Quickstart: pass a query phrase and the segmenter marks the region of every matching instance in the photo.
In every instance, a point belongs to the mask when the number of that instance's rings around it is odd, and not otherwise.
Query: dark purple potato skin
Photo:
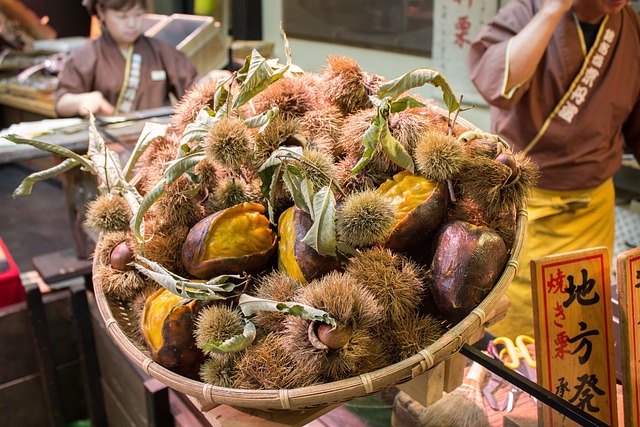
[[[508,259],[508,254],[506,246],[502,238],[493,229],[482,226],[476,226],[464,221],[457,220],[446,223],[441,229],[437,238],[437,245],[431,267],[433,285],[433,297],[442,317],[453,325],[465,318],[488,294],[503,271]]]

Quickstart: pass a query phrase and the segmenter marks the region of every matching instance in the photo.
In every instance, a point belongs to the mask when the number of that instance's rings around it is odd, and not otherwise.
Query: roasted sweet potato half
[[[396,207],[396,223],[390,236],[384,246],[394,251],[413,255],[417,252],[427,251],[431,244],[431,240],[435,232],[444,222],[446,213],[448,196],[446,185],[429,179],[423,176],[413,174],[407,171],[403,171],[381,185],[378,190],[382,197],[386,198]]]
[[[464,221],[455,220],[447,223],[443,226],[438,234],[435,253],[431,266],[431,275],[434,284],[432,291],[436,304],[441,314],[445,319],[453,324],[457,323],[469,314],[487,295],[491,290],[504,269],[508,258],[508,252],[504,242],[497,232],[490,228],[483,226],[476,226]]]
[[[215,213],[198,222],[190,231],[182,248],[182,260],[185,267],[190,274],[201,279],[209,279],[218,275],[231,274],[253,273],[261,270],[267,265],[277,246],[277,236],[265,214],[265,209],[262,205],[253,203],[243,203]]]
[[[278,245],[278,270],[293,279],[303,283],[307,283],[327,273],[342,268],[337,258],[319,255],[316,250],[302,241],[312,224],[311,216],[295,205],[285,211],[280,217],[278,225],[279,240]]]
[[[202,303],[196,300],[191,300],[188,304],[180,305],[184,299],[170,292],[163,288],[157,291],[148,298],[143,310],[141,321],[141,328],[153,361],[170,370],[193,379],[197,379],[200,366],[205,361],[205,355],[196,345],[192,330],[198,313],[202,307]]]

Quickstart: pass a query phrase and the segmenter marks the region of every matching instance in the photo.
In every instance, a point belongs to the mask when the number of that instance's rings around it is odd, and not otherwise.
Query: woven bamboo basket
[[[235,389],[218,387],[186,378],[167,369],[152,360],[146,350],[142,349],[128,338],[121,327],[126,312],[117,302],[106,297],[99,279],[94,279],[94,289],[98,308],[106,324],[106,328],[122,352],[146,373],[174,389],[204,402],[262,410],[302,410],[316,408],[344,402],[375,393],[388,387],[408,381],[432,368],[459,351],[463,344],[484,325],[487,318],[505,292],[516,272],[526,229],[527,213],[525,207],[519,207],[516,219],[516,235],[509,259],[501,275],[488,295],[472,312],[433,343],[416,354],[402,361],[368,373],[342,380],[295,389],[262,390]]]
[[[326,407],[376,393],[386,388],[406,382],[424,373],[457,353],[485,324],[488,317],[498,305],[517,270],[527,223],[526,206],[518,206],[514,243],[504,270],[485,299],[461,321],[446,332],[436,341],[416,354],[399,362],[380,369],[342,380],[293,389],[258,390],[223,388],[187,378],[165,368],[152,360],[147,350],[129,339],[122,327],[127,321],[127,310],[117,301],[106,296],[99,278],[94,277],[94,288],[97,305],[109,333],[122,352],[146,373],[175,390],[206,403],[228,405],[234,407],[264,411],[301,411]],[[465,118],[458,117],[455,124],[464,130],[480,130]],[[444,118],[450,113],[434,105],[435,110]],[[94,258],[94,272],[99,257]]]

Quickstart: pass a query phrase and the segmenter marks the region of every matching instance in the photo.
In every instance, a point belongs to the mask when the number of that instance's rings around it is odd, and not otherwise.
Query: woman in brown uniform
[[[60,76],[59,84],[54,96],[56,113],[61,117],[94,114],[110,115],[170,105],[169,93],[173,93],[179,99],[197,79],[197,71],[188,57],[166,42],[142,36],[143,18],[146,8],[146,0],[86,0],[86,4],[91,14],[98,17],[102,25],[102,35],[80,48],[68,59]]]
[[[506,293],[513,302],[505,320],[497,324],[491,332],[510,336],[533,333],[529,260],[544,256],[606,245],[612,256],[614,239],[614,190],[612,177],[620,167],[624,145],[640,160],[640,18],[626,0],[511,0],[481,31],[470,50],[469,69],[474,84],[491,107],[492,132],[500,135],[520,151],[525,151],[540,168],[541,178],[528,203],[529,225],[518,274]]]

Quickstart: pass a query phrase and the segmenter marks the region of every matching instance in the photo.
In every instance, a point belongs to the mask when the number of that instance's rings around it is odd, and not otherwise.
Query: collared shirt
[[[551,190],[575,190],[595,188],[612,176],[620,168],[624,143],[640,160],[640,47],[640,16],[628,5],[620,13],[605,17],[592,48],[585,52],[579,28],[571,11],[566,14],[556,28],[540,64],[532,77],[510,93],[505,93],[504,84],[511,38],[528,23],[541,7],[543,0],[512,0],[483,28],[471,47],[469,58],[469,68],[472,79],[478,90],[490,105],[492,132],[501,136],[519,150],[526,150],[531,159],[539,166],[542,174],[538,187]]]
[[[154,108],[170,105],[169,93],[173,93],[179,100],[197,78],[197,71],[187,56],[165,42],[142,36],[135,42],[129,72],[125,73],[127,61],[107,32],[100,37],[89,42],[77,50],[68,58],[60,75],[58,87],[54,95],[56,101],[65,93],[84,93],[98,90],[113,106],[117,105],[125,76],[127,80],[124,97],[130,111]]]

